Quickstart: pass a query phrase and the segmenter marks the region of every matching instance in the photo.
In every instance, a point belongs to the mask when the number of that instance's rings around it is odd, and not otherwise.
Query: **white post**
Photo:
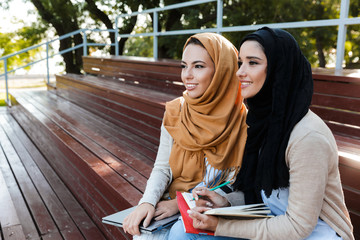
[[[217,32],[219,35],[223,26],[223,0],[217,0]]]
[[[337,70],[341,70],[342,68],[342,64],[344,59],[345,45],[346,37],[347,25],[345,25],[345,19],[348,18],[349,6],[349,0],[341,0],[340,18],[340,22],[338,26],[337,48],[336,51],[336,64],[335,69]]]
[[[154,11],[153,14],[153,55],[154,59],[158,60],[158,15],[157,11]]]
[[[87,39],[86,30],[81,31],[83,32],[83,56],[87,56]]]
[[[9,101],[8,83],[8,78],[7,63],[7,58],[5,58],[4,61],[5,78],[5,82],[6,94],[6,101],[8,106],[10,106],[11,105]]]
[[[118,17],[116,17],[115,22],[115,41],[114,39],[115,47],[115,55],[118,56],[119,56],[119,52],[118,37],[119,33],[118,26]]]
[[[49,63],[49,42],[47,42],[46,45],[46,61],[47,77],[47,83],[49,86],[50,82],[50,78]]]

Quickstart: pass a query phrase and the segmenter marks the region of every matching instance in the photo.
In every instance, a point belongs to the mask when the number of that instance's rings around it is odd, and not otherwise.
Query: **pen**
[[[209,191],[213,191],[217,189],[222,187],[223,186],[227,185],[228,184],[232,182],[230,181],[226,181],[228,182],[225,182],[213,188],[209,189]],[[195,198],[191,199],[194,200],[195,200]],[[199,197],[201,197],[200,195]]]

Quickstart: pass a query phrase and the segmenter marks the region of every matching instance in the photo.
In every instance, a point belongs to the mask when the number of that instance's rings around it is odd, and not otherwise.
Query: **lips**
[[[253,84],[253,82],[249,81],[241,81],[241,88],[245,88]]]
[[[197,84],[187,84],[185,85],[187,90],[190,91],[196,88]]]

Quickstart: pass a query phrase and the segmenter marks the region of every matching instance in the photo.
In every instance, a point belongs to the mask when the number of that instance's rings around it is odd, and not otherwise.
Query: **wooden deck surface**
[[[1,108],[0,113],[0,141],[1,145],[0,152],[0,207],[1,239],[75,239],[105,239],[104,235],[94,223],[87,213],[47,161],[37,148],[10,114],[6,108]]]

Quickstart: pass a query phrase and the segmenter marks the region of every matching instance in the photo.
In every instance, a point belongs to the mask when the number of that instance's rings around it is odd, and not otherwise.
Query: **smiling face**
[[[215,66],[210,56],[204,47],[197,44],[189,44],[185,49],[183,53],[181,64],[182,70],[181,74],[181,78],[186,88],[188,96],[192,98],[197,98],[203,95],[206,90],[209,86],[214,75],[215,71]]]
[[[267,72],[267,59],[263,49],[261,45],[256,41],[252,40],[248,40],[243,43],[240,48],[238,61],[239,65],[239,69],[236,74],[236,75],[241,83],[241,94],[245,99],[253,97],[258,93],[264,84],[266,78]]]

